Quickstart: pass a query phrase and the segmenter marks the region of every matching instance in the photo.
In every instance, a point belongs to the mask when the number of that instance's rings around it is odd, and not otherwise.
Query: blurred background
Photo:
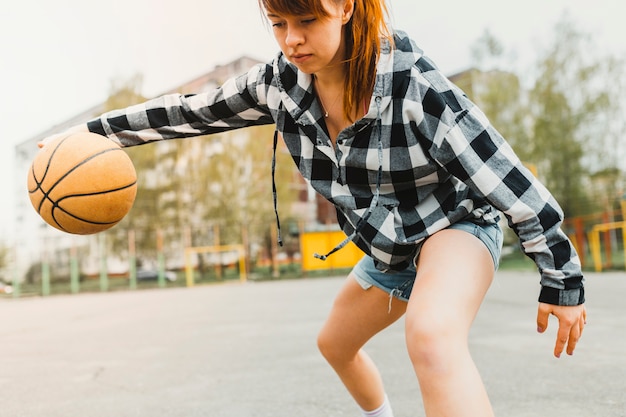
[[[57,1],[29,0],[4,6],[0,19],[0,90],[2,94],[0,117],[0,168],[4,179],[0,223],[0,282],[12,296],[129,288],[145,285],[192,285],[197,282],[230,279],[266,279],[317,274],[349,267],[359,255],[352,247],[334,262],[319,263],[310,256],[341,241],[332,209],[303,184],[284,149],[278,159],[279,204],[285,246],[277,247],[269,174],[273,128],[257,128],[187,141],[173,141],[128,150],[139,172],[139,192],[135,206],[124,221],[106,233],[85,237],[68,236],[45,225],[31,207],[26,191],[26,172],[41,138],[106,111],[169,92],[192,93],[214,87],[258,62],[270,61],[278,50],[270,32],[264,24],[256,0],[155,2],[146,0],[114,0],[104,4],[74,0]],[[625,129],[625,30],[611,0],[588,1],[533,0],[513,5],[494,0],[422,2],[393,0],[389,2],[393,27],[408,32],[442,70],[481,107],[527,165],[553,193],[566,212],[565,228],[580,252],[584,268],[594,270],[624,269]],[[533,268],[519,253],[514,237],[508,231],[506,256],[511,265]]]

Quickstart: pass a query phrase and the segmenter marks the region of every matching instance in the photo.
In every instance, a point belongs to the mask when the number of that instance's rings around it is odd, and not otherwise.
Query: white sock
[[[376,409],[371,411],[362,410],[363,417],[394,417],[392,409],[389,401],[387,396],[385,394],[385,398],[383,404]]]

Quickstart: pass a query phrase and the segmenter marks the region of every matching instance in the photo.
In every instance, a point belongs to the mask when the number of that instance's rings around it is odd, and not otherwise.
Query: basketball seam
[[[51,218],[52,218],[59,228],[65,231],[66,229],[61,225],[57,219],[55,212],[58,210],[64,214],[82,222],[87,223],[94,225],[106,225],[115,224],[119,222],[124,216],[116,220],[106,222],[102,222],[91,220],[86,218],[80,217],[68,211],[59,205],[62,201],[68,198],[88,196],[101,194],[105,194],[122,190],[127,189],[135,185],[136,181],[132,183],[118,188],[94,193],[90,193],[74,194],[65,196],[59,199],[56,203],[52,202],[52,207],[50,211]]]
[[[60,146],[65,141],[65,137],[52,152],[46,166],[41,182],[38,182],[33,171],[33,177],[37,185],[37,189],[31,192],[36,192],[38,189],[42,191],[43,197],[39,204],[37,211],[40,212],[43,205],[46,200],[50,201],[55,207],[55,203],[49,196],[49,194],[54,191],[55,187],[64,179],[73,172],[80,167],[99,156],[112,151],[124,151],[120,148],[110,148],[102,150],[84,159],[75,165],[69,170],[59,177],[50,187],[46,192],[41,186],[51,166],[54,155]],[[136,181],[131,184],[121,188],[121,189],[129,187],[136,183]],[[104,192],[117,191],[120,189],[104,191]],[[98,192],[99,193],[88,193],[91,194],[98,194],[103,192]]]
[[[49,194],[43,190],[42,185],[45,180],[47,174],[50,167],[50,163],[55,154],[59,148],[71,135],[67,135],[57,142],[55,149],[53,149],[47,162],[46,167],[44,171],[42,176],[41,181],[37,180],[35,173],[35,169],[34,164],[31,166],[31,170],[33,178],[36,184],[36,188],[31,191],[29,189],[29,193],[34,193],[40,189],[43,195],[43,196],[39,203],[39,205],[37,208],[37,212],[41,215],[41,209]]]

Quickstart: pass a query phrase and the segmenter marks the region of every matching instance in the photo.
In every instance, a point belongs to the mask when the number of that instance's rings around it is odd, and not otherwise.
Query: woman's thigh
[[[495,268],[491,253],[480,239],[464,230],[446,229],[431,236],[424,242],[418,260],[416,278],[410,298],[407,313],[407,328],[413,323],[433,331],[455,332],[465,338],[494,276]]]

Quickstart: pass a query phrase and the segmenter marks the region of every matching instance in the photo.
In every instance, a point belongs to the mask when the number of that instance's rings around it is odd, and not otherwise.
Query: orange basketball
[[[55,139],[45,145],[35,157],[28,174],[28,192],[33,207],[48,224],[64,232],[83,235],[97,233],[112,227],[122,220],[130,210],[134,202],[137,190],[136,171],[127,153],[115,143],[103,136],[92,133],[80,132]]]

